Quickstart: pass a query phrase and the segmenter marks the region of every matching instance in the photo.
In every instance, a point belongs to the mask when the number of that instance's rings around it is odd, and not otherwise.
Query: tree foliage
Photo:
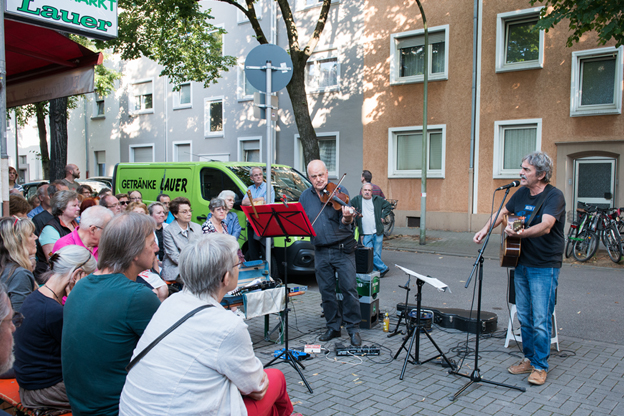
[[[186,81],[202,82],[205,87],[217,82],[221,72],[236,64],[235,58],[230,56],[222,56],[220,34],[226,33],[223,29],[213,26],[209,21],[215,19],[210,14],[210,10],[202,8],[196,0],[168,0],[135,2],[130,0],[118,0],[118,38],[106,41],[95,41],[99,48],[108,48],[125,60],[132,60],[142,57],[149,58],[164,67],[160,75],[169,77],[172,84],[177,85]]]
[[[537,27],[546,31],[552,28],[564,19],[568,19],[571,32],[567,40],[568,47],[579,41],[582,35],[589,31],[595,31],[598,35],[598,43],[603,45],[612,39],[616,41],[618,47],[624,43],[624,0],[530,0],[531,6],[540,3],[544,5]]]

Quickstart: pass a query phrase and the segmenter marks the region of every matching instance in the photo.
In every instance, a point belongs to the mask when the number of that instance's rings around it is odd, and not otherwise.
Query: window
[[[262,162],[262,154],[261,143],[262,137],[257,136],[255,137],[242,137],[238,139],[239,145],[239,153],[238,160],[244,162]]]
[[[571,94],[570,117],[613,114],[621,114],[622,98],[622,85],[624,54],[624,46],[618,48],[610,47],[573,52],[572,57]]]
[[[496,72],[501,72],[543,68],[544,52],[544,31],[534,29],[539,18],[542,7],[497,14],[496,62]]]
[[[409,127],[390,128],[388,137],[390,150],[388,156],[389,170],[388,174],[390,178],[418,178],[422,176],[422,126],[411,126]],[[427,130],[428,161],[427,174],[427,178],[444,178],[445,172],[445,151],[446,129],[446,125],[430,125]]]
[[[203,199],[209,202],[212,198],[216,198],[223,190],[229,190],[234,191],[238,196],[234,199],[242,200],[243,196],[239,189],[239,187],[227,173],[218,169],[212,168],[203,168],[200,173],[201,183],[201,190]]]
[[[493,178],[517,178],[521,169],[522,158],[530,153],[541,149],[541,139],[542,119],[528,119],[524,120],[495,121],[494,144],[494,149]]]
[[[19,158],[19,165],[26,165],[27,163],[27,155],[20,155]]]
[[[223,97],[211,97],[204,99],[204,121],[205,137],[223,137]]]
[[[238,67],[238,79],[237,92],[238,100],[242,101],[247,100],[254,100],[254,93],[259,91],[247,80],[245,72],[245,66],[243,61]]]
[[[218,29],[211,32],[210,35],[214,38],[217,43],[217,48],[219,48],[215,51],[214,55],[223,56],[224,46],[224,33],[219,30],[223,30],[223,25],[214,25],[214,27],[218,28]]]
[[[254,8],[256,15],[257,20],[262,20],[263,11],[263,7],[262,0],[256,0],[254,3]],[[250,21],[247,17],[243,12],[238,9],[237,10],[237,23],[240,24],[248,23]]]
[[[94,105],[92,118],[101,118],[105,116],[105,98],[96,93],[94,93]]]
[[[296,0],[295,3],[296,7],[296,11],[298,11],[319,7],[321,7],[323,3],[323,0]],[[331,3],[333,4],[340,3],[340,0],[332,0]]]
[[[130,114],[134,115],[138,114],[153,113],[153,84],[152,80],[145,80],[136,82],[130,85]]]
[[[175,162],[187,162],[192,161],[192,147],[191,142],[173,142],[173,157]]]
[[[306,84],[306,88],[308,92],[318,92],[339,90],[340,70],[340,66],[336,57],[329,57],[318,59],[310,58],[306,66],[306,76],[305,80]]]
[[[420,82],[424,82],[424,30],[420,29],[391,35],[391,46],[390,77],[391,84],[398,84]],[[449,25],[429,28],[428,73],[428,80],[448,80],[448,65]]]
[[[317,138],[319,146],[320,158],[327,166],[329,177],[334,178],[338,178],[339,166],[339,132],[329,132],[327,133],[317,133]],[[306,172],[305,160],[299,134],[295,136],[295,167],[302,172]]]
[[[178,109],[191,108],[192,106],[192,87],[190,82],[184,83],[180,85],[179,91],[173,91],[174,107],[173,105],[174,110]]]
[[[140,163],[147,163],[154,162],[154,150],[153,143],[149,145],[130,145],[130,153],[129,162]]]
[[[107,176],[106,173],[106,152],[104,151],[96,151],[95,154],[96,176]]]

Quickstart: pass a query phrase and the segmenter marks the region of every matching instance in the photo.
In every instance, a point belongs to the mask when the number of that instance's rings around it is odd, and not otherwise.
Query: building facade
[[[565,22],[546,33],[532,30],[541,9],[521,0],[459,2],[423,0],[429,32],[428,67],[428,146],[426,228],[478,231],[490,213],[494,189],[518,178],[522,156],[534,150],[546,151],[556,163],[552,182],[565,194],[569,221],[578,201],[617,206],[624,206],[624,196],[617,185],[624,178],[619,167],[624,148],[624,118],[621,113],[623,47],[615,48],[613,43],[598,46],[596,34],[587,34],[571,48],[566,47],[568,32]],[[364,162],[389,197],[399,200],[397,215],[399,225],[418,225],[421,211],[421,167],[423,112],[424,24],[417,5],[414,1],[392,0],[383,2],[368,2],[366,6],[364,76]],[[495,207],[499,206],[503,192],[495,195]]]

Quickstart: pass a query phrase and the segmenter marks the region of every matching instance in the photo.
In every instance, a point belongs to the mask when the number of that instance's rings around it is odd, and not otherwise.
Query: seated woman
[[[242,230],[240,224],[238,216],[232,211],[235,201],[236,194],[232,191],[228,190],[224,190],[219,194],[217,198],[224,200],[227,208],[226,214],[227,214],[224,221],[227,227],[227,233],[234,236],[237,240],[239,238]],[[211,219],[212,213],[208,213],[207,220]]]
[[[52,215],[55,217],[46,224],[43,228],[39,237],[44,254],[48,258],[57,240],[72,232],[78,225],[76,219],[80,214],[80,207],[81,203],[78,198],[78,194],[73,191],[59,191],[53,195],[50,202],[52,209]]]
[[[24,300],[36,287],[35,280],[32,271],[34,267],[34,257],[36,253],[36,243],[37,237],[34,233],[36,226],[28,219],[21,219],[17,217],[5,217],[0,219],[0,281],[6,284],[10,301],[15,312],[20,312]]]
[[[165,253],[164,259],[162,265],[161,277],[167,281],[177,281],[179,275],[178,268],[180,252],[188,244],[198,239],[202,234],[201,227],[197,224],[192,222],[192,213],[190,201],[184,197],[176,197],[170,204],[170,211],[175,219],[169,226],[164,229],[163,234]]]
[[[15,376],[20,387],[19,392],[22,405],[31,408],[49,408],[70,409],[63,379],[61,361],[61,338],[63,323],[63,307],[61,303],[62,298],[70,292],[76,282],[96,269],[96,260],[86,248],[74,244],[62,248],[50,257],[51,269],[46,275],[46,283],[26,298],[21,311],[25,319],[14,335],[15,343]]]
[[[217,233],[226,234],[230,234],[226,222],[229,209],[225,200],[218,198],[212,198],[209,204],[210,213],[207,219],[202,226],[202,230],[204,234]],[[237,254],[241,263],[245,261],[245,259],[241,249],[239,249]]]
[[[133,358],[187,313],[203,305],[211,305],[185,321],[157,344],[129,371],[120,400],[120,415],[145,415],[164,414],[187,415],[210,414],[237,415],[291,415],[293,410],[287,391],[284,375],[277,369],[264,369],[259,359],[255,356],[247,326],[241,319],[223,308],[219,303],[226,293],[237,287],[239,263],[237,255],[238,243],[231,235],[213,233],[187,245],[180,256],[179,272],[185,289],[167,299],[156,312],[134,350]]]

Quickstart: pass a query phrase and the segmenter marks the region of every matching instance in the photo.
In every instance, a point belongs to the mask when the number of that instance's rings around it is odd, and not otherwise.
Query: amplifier
[[[349,356],[354,355],[361,356],[365,355],[378,356],[380,355],[380,347],[370,347],[365,345],[360,347],[351,346],[345,347],[344,345],[337,343],[335,346],[336,356]]]
[[[373,247],[358,247],[355,252],[356,268],[356,273],[361,274],[367,274],[373,272]]]

